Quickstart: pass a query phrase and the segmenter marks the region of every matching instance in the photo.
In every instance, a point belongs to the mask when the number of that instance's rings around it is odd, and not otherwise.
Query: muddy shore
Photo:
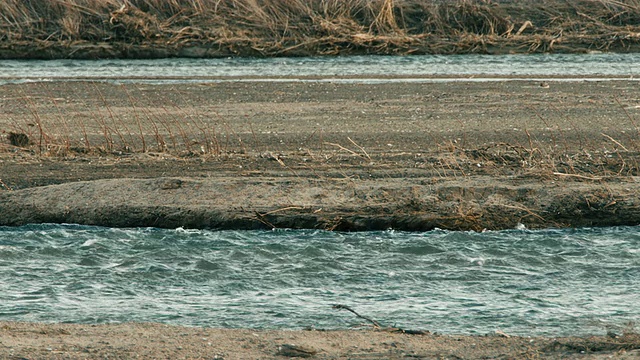
[[[432,334],[427,332],[418,335],[403,333],[397,330],[306,331],[194,328],[142,323],[100,325],[11,323],[3,322],[0,326],[0,357],[14,359],[128,359],[133,357],[163,359],[283,359],[290,358],[337,359],[520,359],[534,358],[555,359],[637,359],[640,354],[640,336],[632,334],[617,334],[580,338],[544,338],[511,336],[500,332],[486,336],[465,336]]]
[[[635,81],[553,81],[543,84],[526,80],[489,82],[348,84],[338,83],[260,82],[152,85],[120,85],[107,83],[63,82],[4,85],[0,88],[3,101],[0,200],[0,225],[15,225],[44,222],[121,226],[140,226],[245,229],[284,227],[351,231],[380,229],[423,230],[438,228],[461,230],[505,229],[523,225],[529,228],[634,225],[640,224],[638,181],[638,130],[635,120],[640,118],[640,91]],[[10,145],[10,133],[27,134],[31,143],[23,147]]]

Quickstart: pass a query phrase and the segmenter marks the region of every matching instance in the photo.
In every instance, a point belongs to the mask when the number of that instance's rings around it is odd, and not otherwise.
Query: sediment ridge
[[[483,177],[453,181],[435,181],[431,179],[350,181],[346,180],[268,179],[231,179],[227,178],[199,179],[187,178],[111,179],[69,183],[0,193],[0,225],[16,226],[32,223],[71,223],[117,227],[141,227],[227,229],[263,229],[286,228],[353,231],[394,229],[412,231],[425,231],[433,228],[476,231],[514,228],[577,227],[635,225],[640,223],[640,195],[635,177],[626,182],[604,183],[590,181],[582,182],[541,183],[515,179],[509,182]]]

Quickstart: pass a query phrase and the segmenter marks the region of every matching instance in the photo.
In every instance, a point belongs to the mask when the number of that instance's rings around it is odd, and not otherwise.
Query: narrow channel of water
[[[93,323],[143,321],[214,327],[285,328],[347,328],[361,321],[348,312],[332,310],[331,304],[344,304],[387,325],[449,333],[485,334],[499,329],[511,334],[538,335],[601,334],[609,329],[620,331],[627,323],[640,321],[640,227],[528,231],[518,230],[479,233],[436,231],[423,233],[383,232],[342,233],[315,231],[209,231],[203,230],[121,229],[66,225],[34,225],[16,228],[0,227],[0,320]]]
[[[0,84],[29,81],[52,81],[64,79],[122,80],[153,81],[221,81],[255,77],[266,78],[272,81],[284,77],[290,82],[301,76],[306,81],[319,81],[311,76],[323,79],[335,77],[357,77],[341,81],[433,81],[433,77],[440,77],[442,81],[459,77],[472,78],[478,81],[487,81],[494,77],[523,77],[536,78],[552,76],[560,76],[574,78],[640,78],[640,54],[623,54],[607,53],[603,54],[489,55],[411,56],[370,56],[256,59],[245,58],[206,59],[111,60],[89,61],[76,60],[26,61],[0,61]],[[388,79],[388,77],[403,77],[407,79]]]

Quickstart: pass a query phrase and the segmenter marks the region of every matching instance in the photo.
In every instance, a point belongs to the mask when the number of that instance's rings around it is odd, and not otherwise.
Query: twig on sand
[[[371,160],[371,157],[369,155],[362,146],[359,145],[349,137],[346,138],[351,142],[351,143],[357,147],[363,152],[367,159]]]
[[[358,317],[368,321],[372,323],[374,327],[378,329],[382,327],[381,326],[377,321],[367,317],[361,315],[356,312],[356,311],[349,307],[341,304],[335,304],[331,306],[333,307],[331,308],[340,310],[342,309],[350,311]]]
[[[293,206],[288,206],[290,207],[286,207],[273,210],[265,213],[261,213],[257,211],[255,211],[256,219],[265,225],[273,229],[277,227],[274,225],[266,219],[266,216],[269,215],[284,211],[291,210],[303,210],[307,209],[305,207]]]
[[[356,153],[356,152],[341,145],[336,143],[326,142],[324,143],[330,145],[340,148],[338,149],[340,149],[348,152],[355,156],[361,157],[365,157],[363,155]]]
[[[371,158],[368,153],[364,150],[364,148],[359,145],[353,141],[353,140],[348,137],[347,138],[348,140],[357,147],[364,153],[360,154],[337,143],[325,142],[325,144],[331,145],[337,147],[342,150],[346,151],[355,156],[357,156],[370,161],[372,159]]]
[[[273,229],[276,229],[276,226],[271,223],[267,220],[266,221],[265,215],[258,213],[260,212],[255,211],[256,219],[260,222],[269,227]]]
[[[601,134],[615,144],[621,147],[624,151],[628,152],[629,150],[623,145],[610,136],[604,133]]]
[[[603,178],[604,177],[594,176],[587,176],[576,174],[572,174],[556,172],[553,172],[553,175],[569,177],[573,177],[582,179],[593,180],[597,181],[598,180],[602,180]]]
[[[367,317],[361,315],[351,308],[345,305],[339,304],[334,304],[331,308],[340,310],[342,309],[350,311],[358,317],[368,321],[372,323],[374,328],[378,330],[395,333],[401,333],[411,335],[426,335],[431,333],[429,331],[421,330],[408,330],[400,328],[395,327],[391,327],[383,328],[377,321]]]
[[[0,185],[1,185],[7,189],[8,190],[12,191],[13,189],[10,187],[0,179]]]
[[[527,212],[527,213],[543,222],[546,221],[543,217],[537,214],[531,210],[525,207],[521,206],[517,206],[504,204],[500,204],[500,206],[511,209],[521,210]]]
[[[294,206],[288,206],[290,207],[286,207],[273,210],[265,213],[259,214],[260,216],[264,217],[264,216],[280,212],[290,210],[304,210],[305,208],[306,207]]]

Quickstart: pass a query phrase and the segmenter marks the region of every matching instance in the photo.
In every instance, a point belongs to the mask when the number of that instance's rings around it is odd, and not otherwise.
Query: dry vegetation
[[[21,109],[13,116],[7,116],[8,128],[3,130],[9,143],[0,144],[0,150],[20,148],[26,149],[36,155],[50,157],[71,157],[81,154],[112,155],[126,153],[164,152],[181,156],[219,156],[226,152],[231,152],[230,142],[242,144],[242,140],[226,122],[222,117],[200,114],[197,107],[184,108],[169,98],[158,95],[151,97],[140,90],[137,85],[121,85],[119,92],[124,103],[107,100],[97,83],[78,83],[77,90],[77,100],[86,108],[86,113],[69,116],[59,101],[65,99],[57,99],[45,83],[40,83],[38,87],[49,96],[41,98],[20,87],[12,94],[22,104]],[[55,109],[43,113],[42,108]]]
[[[237,55],[242,56],[279,56],[357,54],[423,54],[535,52],[637,51],[640,43],[640,0],[528,0],[522,1],[500,0],[353,0],[68,0],[7,0],[0,3],[0,54],[0,58],[111,57],[155,57],[178,56],[209,57]]]
[[[336,129],[317,129],[271,148],[259,145],[267,133],[256,134],[250,122],[232,124],[213,107],[204,108],[200,105],[209,101],[193,93],[185,94],[177,87],[151,92],[137,84],[108,85],[92,82],[78,82],[73,87],[73,111],[65,98],[56,98],[52,84],[16,85],[5,89],[5,99],[11,99],[17,106],[7,110],[0,136],[0,152],[16,153],[52,159],[73,159],[79,157],[109,157],[136,154],[162,154],[183,159],[192,158],[212,159],[230,158],[243,159],[268,158],[293,172],[308,170],[309,166],[302,158],[311,158],[314,163],[330,166],[337,164],[367,165],[414,168],[444,179],[454,179],[486,173],[506,175],[515,171],[528,176],[557,177],[577,181],[596,181],[640,175],[640,121],[619,102],[615,106],[623,118],[620,123],[624,131],[608,134],[606,129],[596,137],[587,135],[577,124],[567,117],[572,129],[564,128],[539,113],[532,115],[542,122],[549,133],[541,139],[524,128],[507,142],[491,141],[470,142],[464,132],[458,140],[429,132],[419,157],[405,148],[398,154],[387,148],[375,148],[371,143],[364,145]],[[285,157],[291,159],[300,157],[303,165],[297,166],[283,163]],[[113,88],[108,96],[102,92]]]

